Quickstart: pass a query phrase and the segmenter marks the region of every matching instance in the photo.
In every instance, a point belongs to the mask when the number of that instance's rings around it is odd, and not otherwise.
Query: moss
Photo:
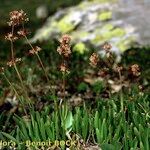
[[[108,20],[112,18],[112,12],[110,11],[106,11],[101,13],[100,13],[98,17],[100,21],[104,21]]]
[[[77,44],[73,47],[73,50],[79,52],[81,54],[85,54],[83,53],[87,50],[85,44],[82,42],[81,42]]]

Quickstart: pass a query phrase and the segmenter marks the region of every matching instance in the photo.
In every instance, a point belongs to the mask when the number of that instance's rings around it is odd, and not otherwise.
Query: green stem
[[[25,94],[25,95],[29,102],[29,98],[25,89],[22,78],[18,70],[15,62],[14,53],[14,47],[12,39],[11,41],[11,52],[12,56],[10,57],[12,57],[12,61],[14,65],[15,70],[21,83],[21,85]],[[11,31],[12,35],[13,37],[14,31],[14,26],[12,26],[12,33]]]
[[[119,72],[119,78],[121,87],[120,96],[121,108],[121,112],[125,111],[124,110],[124,104],[123,100],[122,87],[122,82],[121,73],[119,69],[118,74]]]
[[[21,99],[18,93],[13,85],[9,80],[5,74],[4,72],[3,75],[6,80],[12,89],[15,93],[18,98],[18,100],[22,101],[21,100]],[[27,115],[27,113],[22,102],[21,101],[23,109],[25,114]]]
[[[23,83],[22,77],[21,76],[15,63],[14,62],[14,67],[19,79],[23,90],[25,95],[26,99],[28,99],[28,103],[30,104],[29,100],[30,102],[30,100],[27,93],[26,89]]]
[[[53,95],[54,97],[55,95],[55,91],[53,91],[51,85],[50,81],[48,77],[48,75],[42,61],[38,53],[35,53],[43,70],[48,83],[49,83],[50,87],[50,90]],[[24,36],[27,42],[33,51],[35,51],[34,48],[28,39],[27,36]]]
[[[65,71],[63,74],[63,100],[65,100],[65,87],[66,89],[65,85],[66,87],[65,78]]]

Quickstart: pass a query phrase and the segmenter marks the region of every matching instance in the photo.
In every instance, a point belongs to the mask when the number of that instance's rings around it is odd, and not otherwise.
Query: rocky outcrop
[[[36,32],[35,36],[31,40],[32,42],[41,41],[47,40],[53,38],[58,38],[62,34],[67,33],[71,35],[74,43],[79,43],[76,46],[79,50],[82,53],[87,45],[91,45],[96,48],[106,41],[110,42],[113,46],[113,50],[117,53],[124,51],[131,46],[132,43],[136,42],[143,43],[145,36],[149,37],[150,40],[150,34],[143,29],[145,24],[143,23],[147,21],[142,13],[143,9],[148,5],[138,0],[126,0],[128,1],[120,0],[112,0],[111,2],[107,0],[91,0],[89,1],[82,1],[79,5],[58,11],[54,15],[49,17],[46,22],[44,26]],[[145,15],[150,15],[150,12],[147,8],[147,14]],[[149,26],[145,25],[147,29],[150,28],[150,21]],[[140,22],[143,20],[144,22]]]

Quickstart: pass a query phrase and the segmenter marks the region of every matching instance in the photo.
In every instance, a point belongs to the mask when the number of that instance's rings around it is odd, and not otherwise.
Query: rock
[[[107,41],[111,43],[114,51],[119,54],[129,48],[133,43],[137,42],[141,44],[145,44],[145,38],[150,40],[150,35],[148,31],[150,31],[150,22],[146,19],[145,15],[146,14],[142,14],[143,9],[147,7],[144,2],[140,2],[140,0],[126,0],[128,1],[120,0],[116,1],[116,0],[110,2],[109,0],[91,0],[87,1],[82,1],[79,5],[64,9],[57,12],[52,16],[48,18],[44,26],[36,32],[35,36],[31,40],[32,42],[49,40],[51,38],[57,38],[63,34],[67,33],[71,35],[73,43],[80,43],[82,47],[81,53],[83,53],[83,48],[86,45],[90,45],[95,48],[100,49],[100,45]],[[145,11],[147,12],[146,15],[149,16],[150,12],[148,8]]]

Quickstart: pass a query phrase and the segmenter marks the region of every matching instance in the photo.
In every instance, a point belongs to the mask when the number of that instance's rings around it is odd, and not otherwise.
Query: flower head
[[[60,45],[57,49],[57,51],[59,54],[64,56],[65,57],[69,57],[71,53],[71,49],[70,42],[71,39],[70,36],[66,35],[63,35],[61,39],[58,41],[60,41]]]
[[[17,62],[21,62],[21,58],[17,58],[14,60],[10,60],[12,61],[7,62],[7,65],[10,67],[14,66]]]
[[[94,53],[90,56],[89,61],[90,59],[90,64],[93,66],[97,66],[98,62],[99,62],[99,58],[98,54]]]
[[[108,42],[105,42],[102,47],[106,52],[106,53],[110,51],[112,47]]]
[[[5,39],[10,41],[14,41],[18,39],[19,38],[11,33],[7,33],[7,36],[6,34]]]
[[[35,46],[34,49],[29,50],[29,54],[33,54],[32,55],[36,54],[43,49],[39,48],[41,47]]]
[[[65,45],[66,44],[70,44],[71,38],[69,35],[63,35],[59,41],[61,44]]]
[[[0,73],[4,73],[4,67],[0,67]]]
[[[130,67],[131,71],[134,76],[139,76],[141,74],[140,71],[139,65],[135,64]]]
[[[69,70],[66,64],[64,63],[63,62],[60,66],[60,71],[63,73],[69,73]]]
[[[10,14],[10,21],[8,22],[9,26],[14,26],[19,25],[23,23],[28,21],[29,19],[28,20],[26,13],[22,10],[17,11],[19,10],[17,10],[13,10],[15,11],[10,12],[9,16]]]
[[[16,33],[20,36],[24,36],[23,37],[29,34],[29,31],[25,29],[21,29],[23,30],[20,30]]]

